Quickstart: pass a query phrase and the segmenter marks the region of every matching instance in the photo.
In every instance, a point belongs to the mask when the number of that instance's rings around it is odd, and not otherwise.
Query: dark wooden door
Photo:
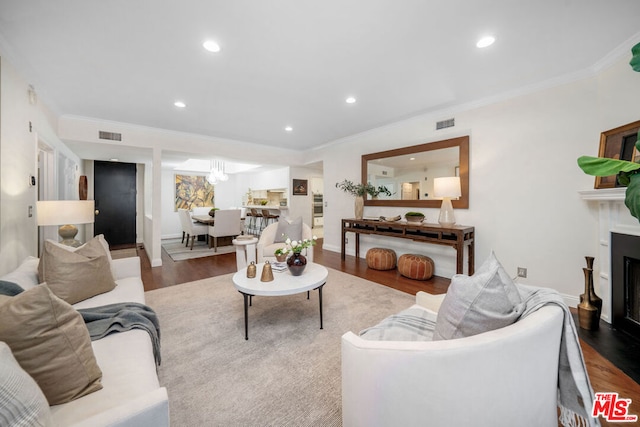
[[[129,163],[94,161],[94,197],[97,214],[95,218],[94,231],[95,235],[103,234],[110,246],[135,245],[136,241],[136,165]]]

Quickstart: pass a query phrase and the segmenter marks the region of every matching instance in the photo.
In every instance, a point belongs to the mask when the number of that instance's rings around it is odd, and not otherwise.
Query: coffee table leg
[[[244,314],[245,334],[245,340],[248,340],[248,305],[250,296],[247,294],[243,293],[244,301]]]
[[[323,329],[323,318],[322,299],[322,289],[324,285],[324,283],[317,288],[319,293],[319,301],[320,321],[320,329]]]

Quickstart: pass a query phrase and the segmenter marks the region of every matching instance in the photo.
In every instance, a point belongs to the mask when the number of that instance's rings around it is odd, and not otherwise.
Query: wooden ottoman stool
[[[402,254],[398,260],[398,270],[400,274],[411,279],[422,280],[428,280],[433,276],[434,270],[434,263],[432,259],[424,255],[416,254]]]
[[[373,269],[380,270],[390,270],[395,268],[397,259],[395,251],[391,249],[383,248],[372,248],[367,251],[366,256],[366,260],[368,267]]]

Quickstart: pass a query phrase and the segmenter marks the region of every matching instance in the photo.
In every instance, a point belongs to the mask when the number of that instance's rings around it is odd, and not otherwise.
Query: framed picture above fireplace
[[[598,157],[617,159],[631,161],[636,161],[640,160],[638,151],[636,150],[635,145],[640,127],[640,121],[636,121],[601,133]],[[595,182],[595,189],[612,188],[621,186],[618,182],[616,175],[603,177],[597,176]]]

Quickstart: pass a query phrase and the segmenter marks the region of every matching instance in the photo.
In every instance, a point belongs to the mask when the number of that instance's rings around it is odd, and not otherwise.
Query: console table
[[[342,219],[342,232],[341,255],[343,261],[345,259],[346,233],[351,232],[355,233],[355,256],[359,258],[360,242],[360,235],[364,234],[385,236],[408,239],[419,242],[450,246],[456,250],[456,273],[462,274],[464,269],[463,263],[465,246],[468,247],[468,274],[472,275],[474,271],[474,227],[464,226],[443,227],[438,224],[416,223],[402,221],[392,222],[370,219]]]

